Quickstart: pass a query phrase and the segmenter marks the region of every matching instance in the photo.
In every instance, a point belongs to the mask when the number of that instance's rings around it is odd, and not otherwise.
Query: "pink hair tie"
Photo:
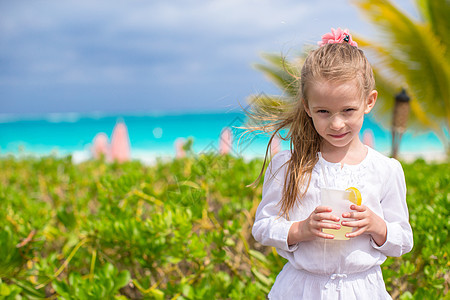
[[[322,36],[322,41],[319,41],[318,44],[321,47],[327,44],[338,43],[347,43],[351,45],[352,46],[358,47],[357,42],[353,41],[348,29],[341,30],[343,29],[339,28],[335,29],[331,28],[331,33],[327,33]]]

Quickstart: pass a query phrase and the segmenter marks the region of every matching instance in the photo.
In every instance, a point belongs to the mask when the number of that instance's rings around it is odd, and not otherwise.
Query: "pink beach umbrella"
[[[113,130],[111,141],[111,158],[113,161],[124,162],[130,160],[130,144],[127,127],[124,122],[118,122],[115,126]]]
[[[185,142],[183,138],[176,138],[174,145],[175,143],[176,158],[181,158],[185,157],[186,154],[183,148],[183,146]]]
[[[281,139],[277,136],[279,135],[275,135],[271,142],[270,150],[271,152],[271,157],[274,157],[277,153],[281,151]]]
[[[92,155],[95,159],[99,159],[102,155],[103,156],[107,159],[109,159],[109,151],[108,138],[106,134],[102,132],[96,135],[93,140],[93,145],[91,149],[92,153]]]
[[[231,152],[232,148],[232,133],[230,128],[226,127],[222,130],[222,131],[220,135],[219,146],[219,153],[222,154],[228,154]]]
[[[368,129],[366,129],[363,133],[363,144],[364,144],[374,149],[375,145],[375,140],[374,135],[372,130]]]

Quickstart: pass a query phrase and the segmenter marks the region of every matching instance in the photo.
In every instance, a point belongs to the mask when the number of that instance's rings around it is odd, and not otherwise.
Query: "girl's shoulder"
[[[389,157],[373,149],[374,148],[367,147],[369,152],[368,153],[368,160],[372,166],[373,167],[380,170],[381,171],[387,172],[398,171],[402,170],[402,167],[400,162],[394,158]]]
[[[292,154],[290,150],[283,150],[285,151],[281,151],[274,155],[270,161],[269,166],[268,164],[268,169],[273,173],[278,170],[285,166],[290,159]]]
[[[292,154],[290,150],[283,150],[274,155],[274,158],[273,156],[272,161],[285,161],[289,160]]]

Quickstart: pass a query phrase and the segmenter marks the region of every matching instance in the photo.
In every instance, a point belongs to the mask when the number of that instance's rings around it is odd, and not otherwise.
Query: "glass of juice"
[[[350,211],[350,205],[354,203],[349,200],[351,191],[339,190],[337,189],[321,188],[321,205],[328,206],[332,208],[332,214],[340,218],[342,222],[342,214]],[[351,227],[341,225],[341,228],[337,230],[333,229],[323,228],[322,231],[328,234],[333,234],[335,240],[349,240],[344,234],[352,232],[353,228]],[[326,220],[323,222],[329,222],[338,224],[341,222],[335,222]]]

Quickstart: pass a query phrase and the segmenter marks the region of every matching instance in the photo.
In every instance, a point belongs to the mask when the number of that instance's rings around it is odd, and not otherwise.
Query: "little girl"
[[[274,131],[272,138],[285,128],[289,130],[285,139],[290,139],[291,149],[279,153],[272,158],[265,175],[262,200],[257,210],[252,233],[256,240],[266,246],[276,247],[278,254],[289,260],[278,276],[269,294],[269,299],[391,299],[385,288],[380,266],[386,260],[386,256],[400,256],[410,251],[413,245],[412,231],[408,219],[405,179],[401,165],[397,160],[388,158],[363,144],[359,136],[365,115],[374,107],[377,97],[372,69],[363,52],[352,39],[347,30],[337,29],[323,36],[319,47],[308,55],[301,70],[299,90],[299,98],[291,110],[265,119],[272,121],[258,127],[263,130],[271,127]],[[348,212],[338,215],[334,214],[331,207],[321,205],[321,189],[326,188],[345,190],[350,187],[361,192],[362,205],[349,205]],[[347,240],[336,240],[330,232],[343,226],[353,227],[353,231],[346,234]]]

